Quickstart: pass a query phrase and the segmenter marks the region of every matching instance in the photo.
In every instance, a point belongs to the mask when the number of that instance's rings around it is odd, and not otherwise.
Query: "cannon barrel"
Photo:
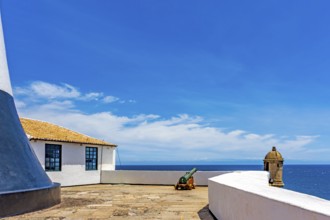
[[[179,179],[179,183],[182,184],[186,184],[188,181],[192,176],[196,171],[197,173],[197,170],[198,169],[194,168],[189,172],[188,172],[183,176]]]

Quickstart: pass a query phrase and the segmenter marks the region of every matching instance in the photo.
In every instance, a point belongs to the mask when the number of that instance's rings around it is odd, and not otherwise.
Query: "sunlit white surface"
[[[307,220],[311,219],[320,220],[330,220],[330,201],[313,196],[281,188],[273,187],[269,186],[268,181],[268,173],[264,171],[246,171],[244,172],[235,172],[219,176],[209,179],[209,207],[213,214],[220,220],[265,220],[273,220],[279,219],[286,220]]]
[[[9,74],[7,62],[5,46],[4,41],[3,30],[2,26],[1,15],[0,16],[0,90],[4,91],[12,95],[12,91]]]

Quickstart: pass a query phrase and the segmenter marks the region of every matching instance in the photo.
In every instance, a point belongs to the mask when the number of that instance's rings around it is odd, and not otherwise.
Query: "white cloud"
[[[105,104],[113,103],[119,101],[119,103],[135,103],[134,99],[126,101],[114,96],[109,95],[105,95],[101,92],[97,92],[81,93],[78,88],[68,84],[64,83],[59,85],[41,81],[35,81],[24,87],[14,87],[14,93],[15,97],[24,97],[24,100],[39,101],[45,100],[52,101],[56,100],[58,101],[62,100],[91,101],[99,101]],[[22,104],[21,102],[17,104]]]
[[[19,112],[21,116],[48,121],[80,132],[97,138],[118,144],[121,152],[121,157],[122,161],[132,161],[136,160],[145,161],[156,160],[163,161],[186,160],[214,160],[237,159],[257,159],[261,161],[267,152],[274,146],[278,146],[282,154],[289,158],[294,156],[298,152],[307,151],[306,147],[318,137],[312,136],[278,137],[273,134],[257,134],[237,129],[237,130],[228,131],[215,127],[207,126],[202,117],[194,117],[184,114],[168,118],[163,118],[158,115],[146,115],[142,114],[130,117],[126,116],[119,116],[109,112],[99,112],[91,114],[87,114],[80,111],[70,102],[54,102],[38,106],[28,106],[20,105]]]
[[[61,98],[76,98],[80,97],[80,92],[74,87],[68,84],[57,85],[48,83],[40,81],[36,81],[31,83],[28,87],[18,87],[14,89],[15,95],[17,95],[34,96],[42,98],[52,99]]]
[[[120,100],[119,103],[124,104],[125,103],[129,103],[133,104],[137,102],[136,100],[126,100],[128,101],[124,100]]]
[[[134,116],[121,116],[108,112],[97,112],[88,114],[78,108],[76,101],[98,101],[106,103],[120,102],[125,104],[125,101],[113,96],[105,95],[100,92],[81,93],[76,87],[66,84],[58,85],[37,81],[25,87],[17,87],[14,91],[17,96],[15,100],[20,116],[48,121],[97,138],[118,144],[122,154],[122,161],[144,160],[165,161],[184,160],[188,161],[199,160],[253,159],[262,160],[265,155],[273,146],[277,146],[283,155],[287,158],[301,159],[307,156],[303,154],[312,150],[308,148],[319,136],[303,136],[281,137],[271,134],[258,134],[238,129],[226,130],[216,127],[209,126],[202,117],[183,114],[167,118],[152,114],[142,114]],[[134,103],[134,100],[128,100],[127,103]]]
[[[103,102],[106,103],[110,103],[115,102],[119,100],[119,98],[112,96],[107,96],[103,98]]]
[[[26,103],[24,103],[24,102],[19,100],[15,100],[16,109],[17,108],[22,108],[26,107]]]
[[[103,93],[93,92],[89,93],[88,93],[84,95],[84,96],[80,98],[81,100],[90,101],[94,100],[96,101],[103,97],[104,96]]]
[[[66,101],[54,101],[49,103],[43,104],[38,105],[36,108],[38,108],[38,111],[45,111],[43,112],[52,111],[66,111],[66,110],[74,108],[75,106],[73,102],[68,100],[64,100]]]

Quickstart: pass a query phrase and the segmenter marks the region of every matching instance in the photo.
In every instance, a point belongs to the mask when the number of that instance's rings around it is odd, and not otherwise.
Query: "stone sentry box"
[[[284,160],[281,154],[277,150],[275,146],[274,146],[270,152],[265,156],[264,163],[264,169],[265,171],[269,171],[269,183],[271,186],[282,187],[284,186],[283,179],[282,181],[283,171],[283,164]]]

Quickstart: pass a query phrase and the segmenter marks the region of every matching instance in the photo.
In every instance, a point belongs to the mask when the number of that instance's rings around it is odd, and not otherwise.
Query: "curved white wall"
[[[272,187],[268,185],[268,172],[262,171],[247,171],[243,172],[235,172],[219,176],[209,179],[209,208],[214,215],[220,220],[306,220],[330,220],[330,201],[316,197],[280,188]]]
[[[6,53],[3,35],[2,23],[1,18],[1,14],[0,17],[0,90],[4,91],[12,95],[12,89],[11,87],[9,73],[7,63]]]

